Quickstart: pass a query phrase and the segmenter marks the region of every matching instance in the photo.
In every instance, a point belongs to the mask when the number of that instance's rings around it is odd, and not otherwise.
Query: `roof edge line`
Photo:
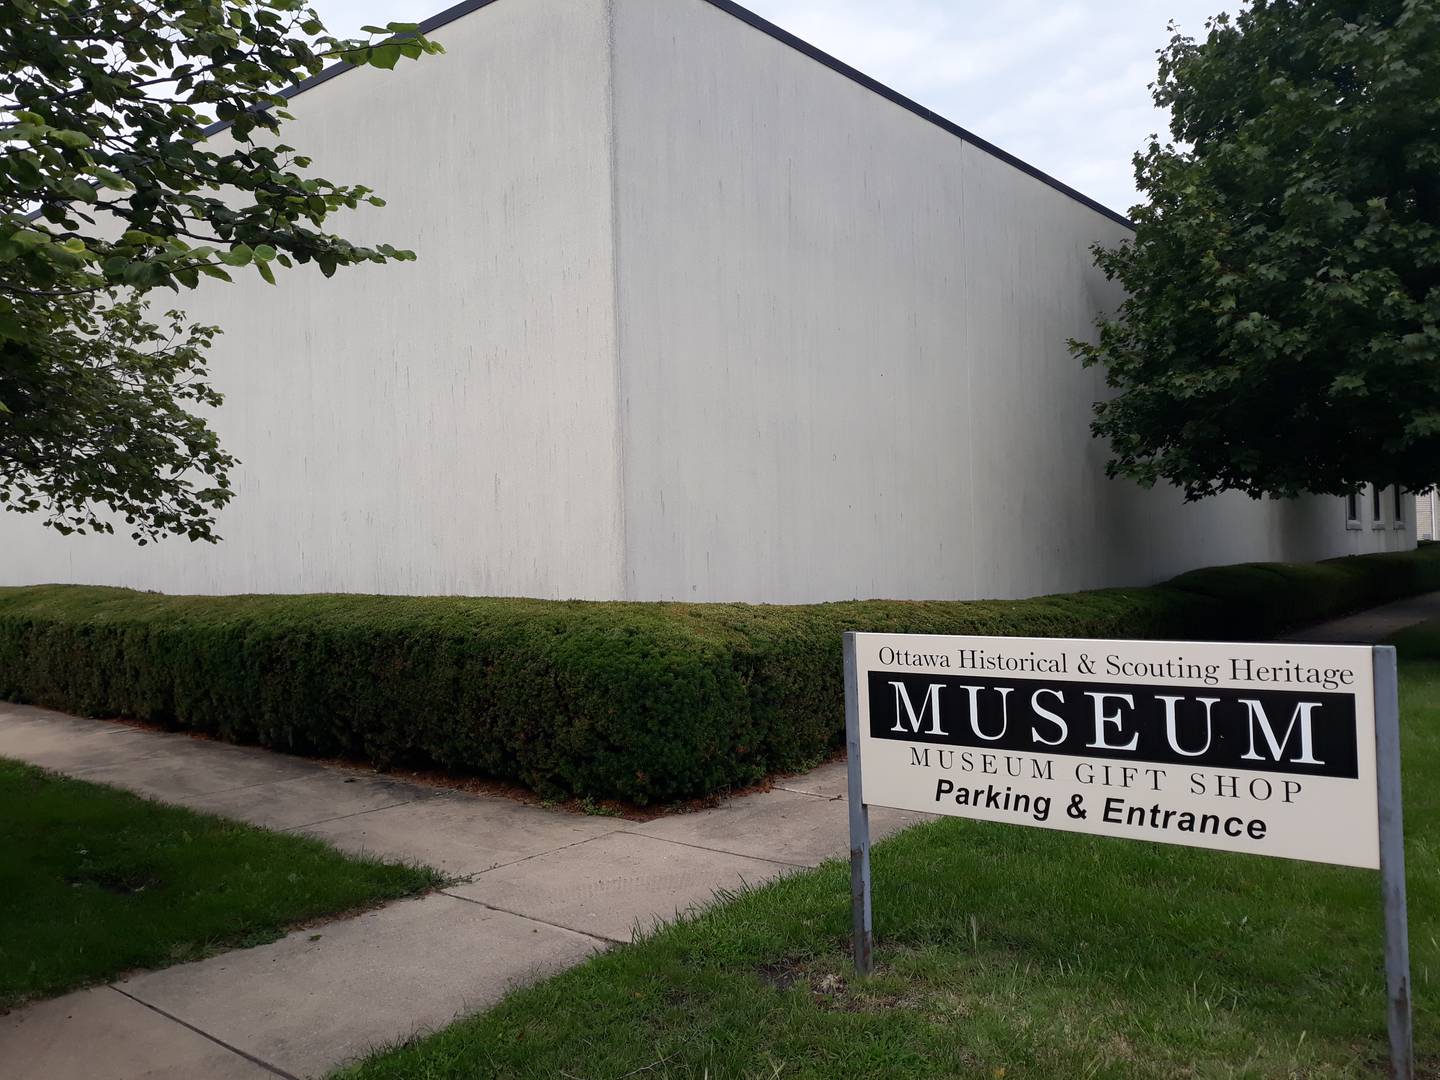
[[[450,7],[428,17],[416,25],[419,32],[425,34],[444,26],[466,15],[492,4],[496,0],[462,0]],[[296,96],[356,67],[353,63],[340,59],[315,74],[278,91],[278,95],[288,101]],[[207,137],[231,127],[233,120],[216,121],[202,129],[201,135]],[[268,105],[258,111],[269,109]]]
[[[1112,220],[1133,230],[1135,226],[1130,219],[939,114],[731,0],[702,0],[707,3],[730,14],[760,31],[966,142],[1014,167]]]
[[[702,0],[707,3],[923,119],[1041,182],[1111,220],[1132,230],[1136,227],[1130,219],[970,131],[731,0]],[[491,4],[497,0],[463,0],[427,18],[418,24],[420,33],[429,33]],[[353,68],[353,63],[341,60],[278,93],[288,100]],[[201,134],[208,136],[228,128],[232,121],[220,121],[206,127]]]

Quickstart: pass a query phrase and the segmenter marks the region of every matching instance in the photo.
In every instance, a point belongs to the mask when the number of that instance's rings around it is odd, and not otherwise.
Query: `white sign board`
[[[854,634],[861,799],[863,803],[1045,828],[1370,868],[1380,868],[1372,649],[1353,646],[919,636]]]

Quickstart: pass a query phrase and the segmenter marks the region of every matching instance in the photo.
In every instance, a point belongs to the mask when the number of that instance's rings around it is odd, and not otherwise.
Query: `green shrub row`
[[[641,804],[703,795],[813,763],[843,741],[841,635],[844,630],[1003,635],[1263,640],[1287,627],[1417,592],[1440,589],[1440,548],[1411,552],[1357,557],[1316,564],[1252,564],[1193,571],[1156,587],[1103,590],[1014,601],[934,602],[871,601],[795,606],[589,602],[340,595],[203,597],[163,595],[103,587],[43,586],[0,589],[0,696],[88,715],[133,717],[294,753],[359,758],[379,765],[422,764],[520,781],[545,794],[617,798]]]

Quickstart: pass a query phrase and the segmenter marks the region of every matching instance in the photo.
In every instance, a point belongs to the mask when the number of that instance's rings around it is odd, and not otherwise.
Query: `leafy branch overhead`
[[[1071,343],[1086,364],[1102,364],[1117,395],[1097,405],[1094,430],[1113,446],[1112,474],[1179,485],[1190,499],[1235,489],[1255,496],[1350,492],[1367,482],[1425,491],[1440,480],[1440,6],[1430,0],[1257,0],[1233,19],[1215,18],[1203,42],[1176,35],[1161,53],[1155,103],[1170,110],[1172,145],[1152,144],[1135,158],[1137,181],[1149,202],[1133,210],[1134,239],[1096,254],[1098,266],[1125,286],[1127,297],[1115,318],[1101,320],[1096,343]]]
[[[343,265],[414,258],[391,244],[361,245],[324,229],[330,213],[384,202],[365,185],[336,182],[313,173],[310,159],[280,138],[288,113],[286,89],[337,61],[383,68],[441,49],[408,24],[365,27],[361,38],[329,36],[315,13],[296,0],[8,0],[0,9],[0,500],[67,529],[111,531],[114,514],[125,516],[138,540],[173,532],[210,540],[213,511],[230,498],[224,475],[232,459],[195,441],[190,414],[159,408],[146,453],[92,454],[72,446],[81,401],[140,402],[118,391],[116,358],[166,354],[145,376],[151,403],[220,403],[203,379],[202,352],[215,330],[171,324],[164,332],[143,320],[136,298],[154,287],[189,288],[248,266],[273,285],[276,269],[312,261],[327,277]],[[134,502],[129,496],[157,485],[167,494],[159,503]],[[139,423],[108,427],[107,438],[142,429]],[[209,479],[199,488],[192,470]]]
[[[29,362],[9,368],[5,383],[13,399],[39,407],[20,407],[0,417],[0,506],[22,512],[44,512],[48,524],[62,533],[113,530],[112,518],[122,519],[140,544],[165,531],[205,540],[210,516],[231,497],[227,472],[235,463],[203,420],[187,410],[220,405],[220,397],[208,383],[204,354],[216,332],[213,327],[189,325],[179,312],[168,312],[163,327],[148,322],[143,302],[127,298],[95,307],[88,298],[63,297],[45,306],[52,316],[49,333],[38,332],[24,350]],[[97,523],[93,505],[106,504],[111,514]],[[4,347],[7,359],[20,353],[13,341]]]
[[[196,285],[201,275],[228,278],[227,268],[252,264],[271,281],[270,263],[316,262],[327,274],[348,263],[413,257],[389,245],[360,246],[321,230],[327,214],[339,209],[383,202],[368,189],[307,174],[310,160],[276,138],[288,114],[281,91],[337,59],[385,67],[439,48],[402,24],[366,28],[384,42],[326,37],[319,19],[296,0],[194,2],[190,0],[72,3],[61,0],[9,0],[0,16],[0,107],[14,120],[0,134],[5,143],[0,257],[6,270],[0,289],[15,294],[121,286]],[[207,139],[207,130],[216,121],[230,124],[227,134]]]

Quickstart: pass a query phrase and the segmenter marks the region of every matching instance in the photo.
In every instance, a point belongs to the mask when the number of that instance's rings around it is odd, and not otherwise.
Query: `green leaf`
[[[118,173],[108,169],[95,169],[91,174],[102,186],[109,190],[116,191],[123,191],[128,190],[133,186]]]
[[[83,132],[63,129],[51,131],[50,138],[70,148],[84,148],[93,145],[91,137]]]
[[[393,69],[403,53],[399,45],[393,44],[385,44],[374,47],[368,51],[367,61],[370,65],[384,69]]]
[[[21,318],[14,310],[6,310],[0,309],[0,338],[19,342],[28,341],[30,334]]]
[[[250,264],[253,258],[253,251],[247,244],[235,244],[227,251],[220,251],[217,257],[228,266],[242,267]]]

